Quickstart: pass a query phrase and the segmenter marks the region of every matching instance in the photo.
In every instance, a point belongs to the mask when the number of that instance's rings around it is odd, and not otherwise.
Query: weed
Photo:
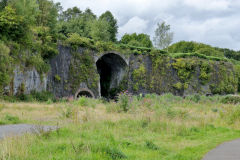
[[[123,92],[118,95],[118,104],[121,109],[125,112],[127,112],[130,108],[130,96],[126,90],[125,92]]]
[[[6,106],[4,104],[0,104],[0,113]]]
[[[217,108],[213,108],[211,109],[213,113],[214,111],[215,113],[219,111]]]
[[[116,148],[108,147],[104,149],[104,153],[105,153],[110,156],[112,160],[124,159],[128,158],[127,157],[123,152]]]
[[[149,149],[153,150],[157,150],[160,148],[158,146],[151,141],[145,141],[145,146]]]
[[[73,107],[71,106],[67,106],[65,107],[61,107],[61,113],[62,117],[67,118],[71,118],[73,115]]]
[[[240,107],[238,106],[232,111],[234,112],[231,112],[228,116],[228,123],[231,124],[232,124],[237,121],[240,120]]]

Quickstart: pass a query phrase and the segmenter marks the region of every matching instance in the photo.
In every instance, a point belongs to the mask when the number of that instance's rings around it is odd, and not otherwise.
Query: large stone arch
[[[75,99],[76,99],[80,96],[82,95],[85,96],[92,98],[96,98],[95,97],[93,93],[90,89],[86,88],[80,88],[75,94]]]
[[[96,56],[95,57],[95,63],[102,57],[108,54],[113,54],[117,55],[123,59],[128,66],[129,64],[129,58],[127,57],[123,54],[116,51],[108,51],[104,52]]]
[[[121,86],[120,85],[127,73],[128,69],[129,62],[128,59],[121,54],[117,52],[112,51],[110,52],[106,52],[101,54],[101,56],[97,57],[96,60],[96,64],[98,72],[100,76],[100,91],[99,91],[101,95],[102,96],[106,98],[114,98],[119,91]]]

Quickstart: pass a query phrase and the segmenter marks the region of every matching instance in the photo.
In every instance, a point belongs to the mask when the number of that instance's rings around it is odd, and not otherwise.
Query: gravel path
[[[203,159],[204,160],[240,160],[240,139],[238,139],[233,141],[224,143],[220,145],[216,148],[209,152]]]
[[[35,133],[41,131],[39,130],[45,131],[54,130],[57,128],[53,126],[41,126],[37,125],[21,124],[17,124],[15,125],[3,125],[1,126],[0,124],[0,139],[5,138],[3,137],[14,136],[21,135],[25,133]]]

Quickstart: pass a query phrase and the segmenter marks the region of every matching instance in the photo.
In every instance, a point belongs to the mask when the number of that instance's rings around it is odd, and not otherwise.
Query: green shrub
[[[186,99],[187,99],[196,103],[197,103],[201,100],[201,96],[197,94],[192,96],[187,96]]]
[[[240,96],[236,96],[232,95],[233,96],[228,96],[224,97],[221,101],[222,103],[226,104],[230,103],[228,104],[236,104],[240,103]]]
[[[148,149],[154,150],[158,150],[160,148],[158,146],[151,141],[147,141],[146,140],[145,145]]]
[[[97,99],[90,98],[83,96],[81,97],[79,97],[75,102],[74,100],[73,104],[79,106],[83,106],[88,107],[95,108],[97,104],[101,103],[101,100]]]
[[[91,43],[90,39],[83,37],[82,37],[77,33],[73,33],[71,34],[70,34],[66,41],[67,43],[68,44],[69,44],[74,47],[76,47],[75,49],[77,49],[77,47],[86,47],[92,48],[92,41]]]
[[[87,106],[88,105],[88,101],[87,97],[81,96],[83,97],[79,97],[78,100],[75,101],[74,104],[82,106]]]
[[[35,100],[41,102],[47,102],[49,100],[54,100],[54,98],[52,94],[53,93],[51,93],[47,91],[40,92],[32,91],[30,95],[25,95],[30,97],[28,98],[32,98],[32,100]],[[31,99],[27,99],[27,101],[31,101]]]
[[[127,112],[130,108],[130,98],[128,93],[126,92],[128,91],[121,93],[118,95],[118,103],[119,107],[123,110],[121,111]]]

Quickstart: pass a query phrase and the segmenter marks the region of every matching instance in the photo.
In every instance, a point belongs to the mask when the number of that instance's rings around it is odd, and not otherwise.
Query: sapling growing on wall
[[[165,47],[168,51],[168,46],[172,43],[173,39],[173,37],[174,33],[170,31],[170,25],[169,25],[164,22],[160,23],[162,24],[158,23],[157,25],[157,29],[155,31],[155,35],[154,40],[155,46],[159,49],[165,49]]]

